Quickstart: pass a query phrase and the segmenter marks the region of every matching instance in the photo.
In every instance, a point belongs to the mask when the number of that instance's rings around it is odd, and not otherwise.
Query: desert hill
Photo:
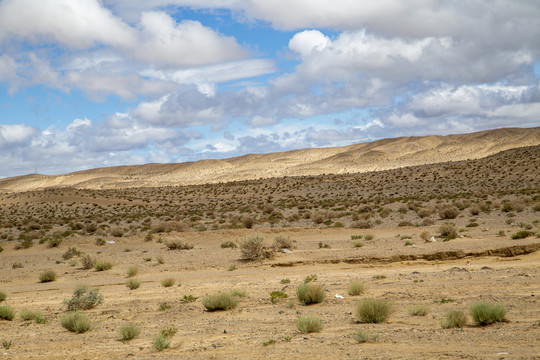
[[[83,189],[107,189],[202,184],[290,176],[354,173],[385,170],[418,165],[483,158],[509,149],[540,145],[540,127],[534,128],[505,128],[472,133],[443,136],[405,137],[386,139],[341,147],[306,149],[278,153],[262,154],[252,154],[221,160],[210,160],[173,164],[152,164],[101,168],[76,172],[64,175],[47,176],[38,174],[9,178],[0,180],[0,191],[10,192],[25,191],[58,187],[71,187]]]

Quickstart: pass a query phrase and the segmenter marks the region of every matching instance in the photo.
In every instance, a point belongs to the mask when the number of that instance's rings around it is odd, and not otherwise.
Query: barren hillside
[[[517,128],[499,129],[459,135],[393,138],[341,147],[297,150],[282,153],[260,154],[253,154],[221,160],[204,160],[193,162],[174,164],[151,164],[135,166],[124,166],[94,169],[56,176],[30,175],[0,180],[0,191],[15,192],[57,187],[72,187],[84,189],[106,189],[200,184],[290,176],[354,173],[392,169],[410,166],[483,158],[511,148],[540,145],[540,127],[524,129]]]

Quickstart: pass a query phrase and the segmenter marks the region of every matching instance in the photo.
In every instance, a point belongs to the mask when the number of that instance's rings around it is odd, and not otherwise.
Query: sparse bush
[[[350,296],[355,296],[363,294],[365,291],[365,285],[361,282],[357,280],[356,280],[349,284],[348,289],[347,291]]]
[[[416,305],[414,306],[410,306],[408,309],[408,311],[409,315],[414,316],[424,316],[428,314],[430,310],[428,306],[426,305]]]
[[[457,231],[455,227],[455,224],[451,223],[445,223],[441,225],[439,229],[440,235],[446,241],[457,238]]]
[[[445,316],[441,321],[441,327],[446,329],[451,328],[462,328],[466,323],[467,318],[466,317],[465,313],[461,310],[449,310],[445,315]]]
[[[75,256],[80,256],[81,254],[81,252],[74,247],[69,247],[67,251],[62,255],[62,257],[64,260],[68,260],[74,257]]]
[[[94,268],[94,267],[96,263],[96,259],[90,256],[91,255],[85,255],[87,256],[83,256],[80,260],[83,268],[88,270]]]
[[[106,242],[103,238],[97,238],[95,242],[96,245],[99,246],[103,246],[107,243]]]
[[[474,216],[478,215],[481,211],[480,207],[477,205],[472,205],[469,209],[470,214]]]
[[[248,229],[251,229],[255,223],[255,220],[251,217],[247,217],[242,220],[242,222],[244,227]]]
[[[374,235],[372,234],[366,234],[364,237],[365,240],[369,241],[374,239]]]
[[[297,289],[297,297],[301,305],[306,305],[321,303],[325,298],[325,292],[323,287],[321,284],[309,283],[305,283],[300,285]]]
[[[356,241],[353,243],[353,247],[356,248],[360,248],[364,246],[364,243],[361,241]]]
[[[164,311],[171,308],[171,305],[170,304],[166,302],[161,302],[163,303],[160,303],[159,309],[160,311]]]
[[[282,236],[277,236],[274,240],[272,247],[277,250],[286,249],[292,249],[294,248],[294,244],[292,240],[288,237]]]
[[[19,312],[19,316],[21,319],[25,321],[29,321],[33,320],[37,323],[44,323],[47,321],[44,317],[40,312],[24,309]]]
[[[242,255],[241,258],[244,260],[252,261],[267,258],[271,258],[275,255],[273,249],[267,248],[264,245],[264,238],[259,235],[255,235],[257,236],[248,237],[241,243],[240,247]]]
[[[12,268],[15,269],[20,268],[24,268],[24,264],[20,262],[16,262],[12,264]]]
[[[93,308],[103,302],[103,298],[98,289],[94,288],[90,288],[86,286],[82,285],[76,287],[73,297],[69,300],[64,301],[66,302],[69,311],[80,310],[85,310]]]
[[[197,300],[199,298],[192,295],[184,295],[181,301],[185,303],[193,302]]]
[[[270,294],[272,303],[276,303],[279,299],[284,298],[288,298],[288,296],[285,292],[281,291],[272,291]]]
[[[110,234],[114,237],[122,237],[124,235],[124,231],[122,229],[118,228],[112,228],[110,232]]]
[[[460,214],[460,210],[455,206],[444,206],[439,209],[438,213],[440,218],[444,220],[447,219],[454,219]]]
[[[226,241],[221,244],[221,248],[229,248],[233,249],[237,248],[237,244],[231,241]]]
[[[494,304],[487,302],[479,302],[470,306],[470,315],[476,325],[484,326],[489,325],[496,322],[500,322],[504,321],[507,310],[504,306],[498,304]]]
[[[154,339],[153,344],[154,348],[158,351],[161,351],[165,349],[170,347],[170,339],[167,337],[161,334],[158,334]]]
[[[324,323],[319,317],[310,315],[303,316],[299,316],[296,321],[296,325],[299,331],[304,334],[308,333],[319,332],[323,329]]]
[[[357,305],[356,312],[356,317],[360,323],[380,323],[385,322],[392,311],[392,304],[388,300],[382,299],[367,298],[359,301]]]
[[[110,261],[106,260],[99,260],[95,262],[94,268],[98,271],[104,271],[112,269],[113,265],[114,264]]]
[[[119,331],[121,340],[124,341],[128,341],[140,335],[141,331],[139,327],[133,323],[129,323],[122,325],[122,326]]]
[[[52,270],[48,270],[41,273],[40,272],[39,278],[40,282],[51,282],[55,280],[56,278],[56,272]]]
[[[72,332],[79,333],[83,333],[91,329],[91,324],[88,318],[83,314],[76,311],[75,312],[64,315],[60,320],[63,327]]]
[[[0,306],[0,319],[2,320],[6,320],[10,321],[14,319],[16,314],[15,310],[11,307],[7,305],[3,305],[5,306]]]
[[[5,301],[7,297],[7,293],[1,290],[0,291],[0,301]]]
[[[307,276],[306,276],[303,281],[305,283],[307,283],[312,282],[317,280],[317,276],[316,274],[312,274]]]
[[[164,259],[163,255],[159,254],[156,256],[156,260],[158,264],[162,264],[161,265],[165,263],[165,259]]]
[[[372,342],[376,342],[378,338],[378,335],[374,335],[367,333],[364,331],[360,329],[355,333],[353,334],[353,338],[359,343],[365,343],[370,341]]]
[[[534,235],[534,232],[525,230],[522,230],[517,232],[510,237],[513,239],[523,239]]]
[[[206,296],[202,301],[203,306],[205,307],[207,311],[228,310],[236,308],[239,302],[237,297],[228,292],[224,293],[220,293],[213,295]]]
[[[136,289],[140,287],[141,281],[135,278],[129,278],[126,282],[126,286],[131,290],[132,290]]]
[[[166,278],[161,281],[161,285],[164,287],[170,287],[174,285],[176,281],[174,278]]]
[[[190,250],[194,248],[194,245],[191,244],[181,240],[175,240],[171,241],[168,241],[165,243],[166,247],[170,250]]]
[[[133,277],[137,275],[139,270],[137,266],[132,266],[127,268],[127,277]]]
[[[49,238],[47,242],[47,246],[50,248],[58,247],[62,243],[63,239],[58,237],[52,237],[54,238]]]
[[[361,229],[368,229],[372,227],[372,225],[369,221],[365,220],[360,220],[358,221],[354,221],[351,225],[350,227],[352,228]]]

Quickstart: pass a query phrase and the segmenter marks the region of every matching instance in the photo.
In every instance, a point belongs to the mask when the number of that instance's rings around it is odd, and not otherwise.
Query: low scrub
[[[243,240],[240,246],[241,252],[241,258],[248,261],[261,260],[267,258],[272,258],[274,255],[274,251],[272,248],[268,248],[264,246],[264,238],[259,235],[249,237]]]
[[[120,335],[120,339],[123,341],[128,341],[140,335],[141,331],[139,327],[133,323],[129,323],[122,325],[122,326],[119,331]]]
[[[324,323],[319,317],[310,315],[303,316],[299,316],[296,321],[296,325],[298,329],[301,333],[308,333],[319,332],[323,329]]]
[[[347,291],[347,293],[351,296],[357,296],[363,294],[365,291],[365,285],[361,282],[357,280],[349,284]]]
[[[76,287],[73,297],[69,300],[64,301],[67,305],[69,311],[80,310],[85,310],[90,309],[95,307],[103,302],[103,298],[98,289],[94,288],[90,288],[86,286],[83,285]]]
[[[277,236],[274,240],[272,247],[277,250],[288,249],[293,249],[294,247],[294,243],[289,237],[281,236]]]
[[[237,296],[235,296],[229,292],[225,292],[207,296],[203,298],[202,303],[206,310],[209,311],[228,310],[233,309],[237,307],[239,301]]]
[[[62,326],[68,330],[72,332],[79,333],[83,333],[88,331],[92,328],[91,323],[87,317],[87,316],[77,311],[64,315],[60,320]]]
[[[7,297],[7,293],[1,290],[0,291],[0,301],[5,301]]]
[[[237,244],[231,241],[226,241],[221,244],[221,248],[228,248],[233,249],[237,248]]]
[[[174,278],[168,278],[161,280],[161,285],[164,287],[170,287],[174,285],[176,281]]]
[[[382,299],[367,298],[359,301],[356,308],[356,317],[360,323],[382,323],[386,321],[389,316],[392,312],[392,304],[388,300]]]
[[[410,306],[408,309],[408,311],[409,315],[414,316],[424,316],[428,314],[430,310],[430,308],[426,305],[416,305],[414,306]]]
[[[321,303],[325,298],[325,292],[323,287],[321,284],[309,283],[305,283],[298,286],[297,291],[297,297],[301,305],[306,305]]]
[[[489,325],[496,322],[500,322],[504,321],[505,316],[508,310],[503,306],[499,304],[494,304],[487,302],[479,302],[470,306],[470,315],[473,321],[477,325],[482,326]]]
[[[141,283],[141,281],[135,278],[130,278],[126,281],[126,285],[130,290],[134,290],[139,288]]]
[[[191,244],[181,240],[171,240],[173,241],[168,241],[165,243],[166,247],[170,250],[189,250],[194,248],[194,245]]]
[[[526,230],[522,230],[515,233],[510,237],[513,239],[523,239],[532,236],[534,236],[534,232]]]
[[[445,207],[441,207],[438,211],[439,217],[444,220],[449,219],[454,219],[460,214],[460,210],[455,206],[443,206]]]
[[[127,277],[131,278],[137,275],[139,270],[138,267],[134,266],[132,266],[127,268]]]
[[[457,238],[457,231],[454,223],[444,223],[439,227],[440,236],[446,241]]]
[[[112,262],[107,260],[99,260],[95,262],[94,268],[98,271],[104,271],[112,269],[113,265],[114,266]]]
[[[57,275],[56,276],[56,272],[52,270],[48,270],[41,273],[40,273],[39,277],[39,281],[42,282],[51,282],[55,280]]]
[[[466,314],[461,310],[448,310],[441,322],[441,327],[446,329],[453,328],[461,328],[466,324],[467,320]]]
[[[153,343],[154,348],[158,351],[162,351],[165,349],[170,347],[170,339],[162,334],[161,333],[155,337]]]
[[[16,314],[15,310],[11,307],[7,305],[3,305],[5,306],[0,306],[0,319],[2,320],[6,320],[10,321],[14,319]]]
[[[375,335],[367,333],[361,329],[360,329],[355,333],[353,335],[354,340],[358,343],[375,342],[378,340],[378,336],[376,333]]]
[[[42,324],[47,322],[46,318],[43,315],[43,314],[37,311],[28,310],[24,309],[26,310],[22,310],[19,312],[19,316],[22,320],[29,321],[34,321],[37,323]]]
[[[84,255],[80,260],[83,268],[88,270],[94,268],[94,267],[96,263],[96,259],[92,257],[89,255]]]

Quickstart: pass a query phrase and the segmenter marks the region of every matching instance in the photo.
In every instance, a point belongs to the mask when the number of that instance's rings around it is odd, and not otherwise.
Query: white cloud
[[[17,145],[21,145],[29,141],[31,138],[39,133],[39,131],[37,128],[28,126],[24,124],[16,124],[12,125],[0,125],[0,147]]]

